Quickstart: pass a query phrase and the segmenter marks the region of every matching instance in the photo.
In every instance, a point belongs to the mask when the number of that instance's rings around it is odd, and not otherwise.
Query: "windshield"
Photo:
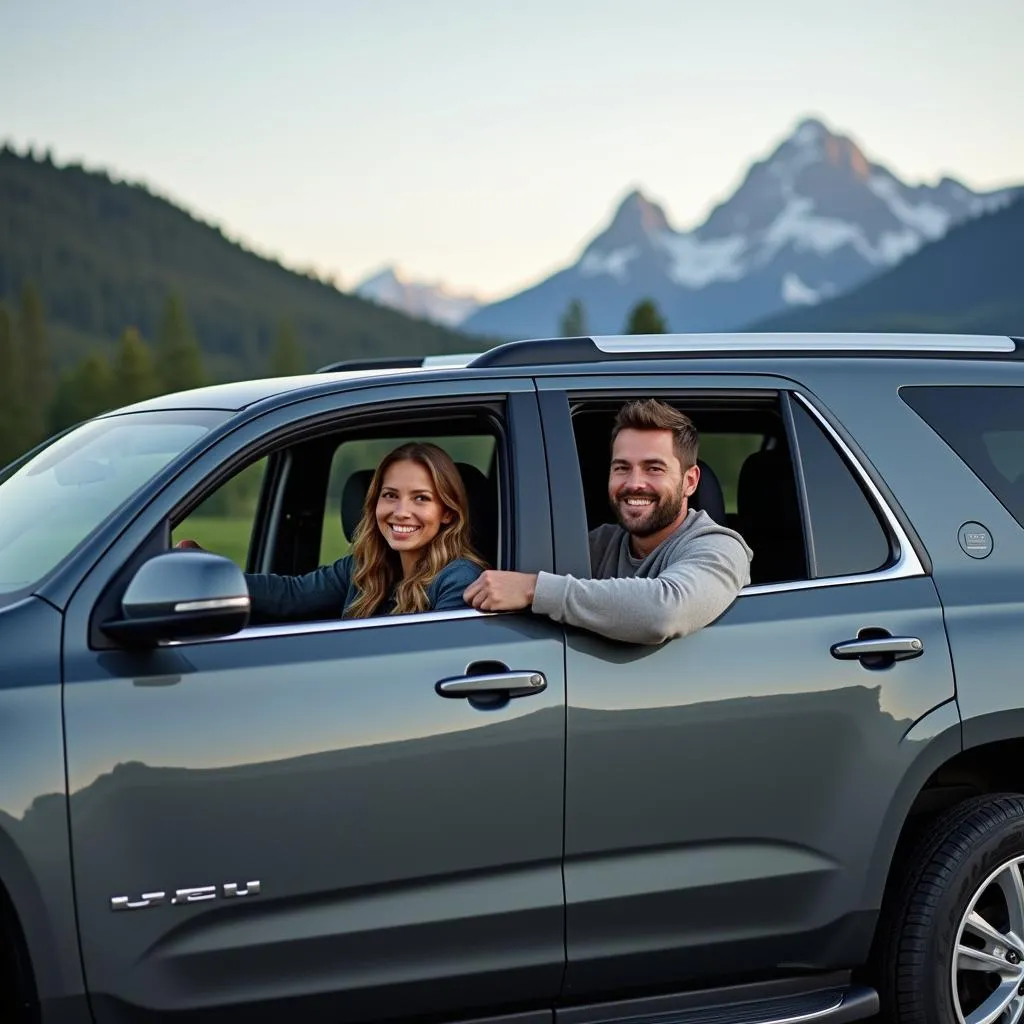
[[[61,562],[116,509],[140,489],[165,466],[223,419],[224,413],[190,410],[131,414],[90,421],[59,437],[0,482],[0,594],[21,590],[37,582]]]

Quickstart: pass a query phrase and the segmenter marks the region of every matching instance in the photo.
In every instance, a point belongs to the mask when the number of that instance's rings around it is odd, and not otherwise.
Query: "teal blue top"
[[[261,621],[280,621],[311,618],[323,618],[333,614],[342,617],[359,593],[353,582],[353,555],[348,555],[333,563],[302,575],[294,576],[271,574],[246,574],[251,603],[251,620],[254,624]],[[469,607],[463,600],[463,592],[482,572],[481,567],[466,559],[456,559],[444,567],[425,588],[430,610],[455,610]],[[395,603],[391,594],[384,605],[376,614],[385,615],[390,613]]]

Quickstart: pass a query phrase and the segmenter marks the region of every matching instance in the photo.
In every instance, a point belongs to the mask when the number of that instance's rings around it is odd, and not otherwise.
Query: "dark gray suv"
[[[851,1021],[882,1011],[897,1022],[1011,1024],[1024,1016],[1024,343],[1007,337],[750,336],[563,339],[502,345],[460,366],[396,367],[237,383],[159,398],[82,424],[6,471],[0,498],[0,1018],[108,1024],[142,1021],[477,1021],[529,1024]],[[587,529],[606,521],[610,423],[623,401],[653,395],[686,410],[700,430],[702,478],[694,504],[741,532],[753,549],[752,582],[720,619],[693,636],[656,646],[620,644],[531,613],[448,612],[251,625],[243,570],[303,573],[348,550],[370,467],[399,440],[432,439],[453,455],[468,486],[477,545],[493,567],[589,575]],[[173,546],[184,535],[221,554],[199,558]]]

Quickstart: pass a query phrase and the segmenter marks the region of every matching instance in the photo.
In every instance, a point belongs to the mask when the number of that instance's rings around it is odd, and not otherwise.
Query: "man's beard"
[[[680,515],[684,498],[683,486],[681,482],[675,494],[668,497],[659,497],[646,492],[621,491],[611,503],[613,511],[620,525],[632,535],[643,538],[653,535],[671,524]],[[628,520],[623,516],[622,506],[629,497],[656,497],[655,504],[649,506],[644,516],[638,519]]]

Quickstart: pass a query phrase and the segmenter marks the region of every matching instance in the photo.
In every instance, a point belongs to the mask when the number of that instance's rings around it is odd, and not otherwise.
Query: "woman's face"
[[[385,472],[379,497],[376,506],[376,520],[380,531],[391,548],[402,555],[403,568],[407,569],[416,559],[421,551],[434,540],[443,524],[450,522],[452,515],[442,503],[434,488],[430,473],[419,462],[403,460],[392,463]]]

